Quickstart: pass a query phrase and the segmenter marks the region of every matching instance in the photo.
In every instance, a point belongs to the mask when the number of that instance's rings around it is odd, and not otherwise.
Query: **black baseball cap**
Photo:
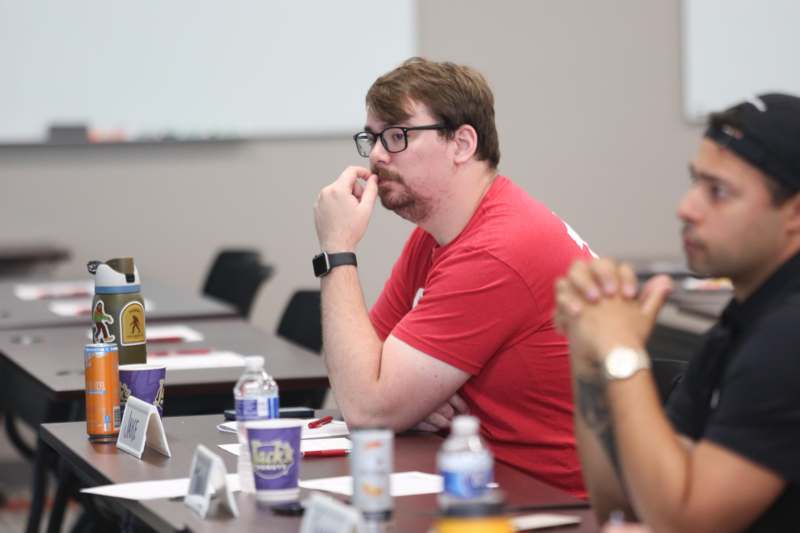
[[[711,114],[705,136],[733,152],[780,183],[792,190],[800,190],[800,97],[787,94],[773,93],[755,96],[722,112]]]

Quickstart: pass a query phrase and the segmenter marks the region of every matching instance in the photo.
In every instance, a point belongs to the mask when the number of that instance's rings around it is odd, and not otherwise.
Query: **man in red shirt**
[[[553,327],[553,283],[575,259],[592,255],[588,247],[569,226],[507,178],[497,174],[499,152],[491,90],[480,73],[466,67],[414,58],[375,81],[367,95],[366,130],[353,136],[360,155],[369,158],[370,168],[350,167],[320,193],[315,209],[316,228],[323,253],[315,259],[315,271],[321,278],[324,353],[333,392],[346,420],[353,426],[380,425],[402,430],[412,427],[442,428],[456,411],[468,410],[481,420],[482,432],[497,459],[514,465],[555,486],[585,496],[572,428],[573,408],[567,342]],[[356,269],[354,251],[365,232],[377,196],[385,208],[416,224],[374,308],[367,313]]]

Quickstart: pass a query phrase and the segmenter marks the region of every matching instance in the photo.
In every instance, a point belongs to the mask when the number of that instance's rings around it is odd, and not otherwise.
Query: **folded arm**
[[[348,266],[335,269],[322,280],[322,316],[326,363],[332,388],[339,406],[348,423],[356,426],[377,425],[386,426],[398,431],[408,429],[419,422],[445,402],[468,380],[469,374],[420,351],[391,335],[383,343],[374,330],[365,305],[355,267]]]
[[[747,527],[774,502],[785,487],[785,482],[772,471],[728,449],[704,439],[693,446],[675,431],[662,408],[651,372],[643,369],[628,379],[606,381],[598,367],[613,347],[623,346],[643,351],[657,314],[669,290],[664,280],[656,280],[636,299],[635,279],[630,269],[604,259],[590,263],[576,264],[557,286],[557,322],[569,337],[576,383],[582,380],[596,384],[593,403],[596,412],[608,414],[609,439],[583,408],[577,420],[578,438],[587,483],[600,518],[605,520],[610,509],[630,503],[638,516],[656,531],[737,531]],[[578,404],[586,400],[588,389],[576,386]],[[615,455],[621,480],[614,474]]]

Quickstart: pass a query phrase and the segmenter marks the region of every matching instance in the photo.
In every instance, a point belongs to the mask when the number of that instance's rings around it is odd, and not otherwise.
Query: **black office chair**
[[[652,371],[658,390],[662,404],[666,404],[667,400],[682,378],[688,364],[688,362],[684,360],[655,358],[651,360]]]
[[[320,298],[320,290],[298,290],[291,297],[284,311],[277,330],[277,334],[309,350],[319,354],[322,349],[322,336]],[[321,408],[328,388],[319,388],[306,390],[281,392],[281,405],[288,406],[305,406],[317,409]]]
[[[258,251],[246,249],[229,249],[220,251],[213,264],[206,279],[203,293],[233,305],[242,317],[248,317],[260,285],[272,276],[274,271],[273,266],[261,263],[261,258]]]
[[[322,348],[321,307],[320,290],[298,290],[291,297],[283,313],[277,332],[281,336],[298,344],[316,353],[320,353]]]

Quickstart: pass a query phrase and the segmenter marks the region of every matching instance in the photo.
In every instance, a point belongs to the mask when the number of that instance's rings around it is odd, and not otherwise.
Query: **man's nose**
[[[676,210],[677,217],[682,221],[688,223],[697,222],[701,214],[701,203],[700,194],[697,187],[693,185],[686,192],[681,199]]]
[[[375,167],[377,163],[387,163],[390,157],[390,153],[386,150],[382,143],[380,139],[376,139],[376,141],[372,148],[370,152],[369,159],[372,166]]]

